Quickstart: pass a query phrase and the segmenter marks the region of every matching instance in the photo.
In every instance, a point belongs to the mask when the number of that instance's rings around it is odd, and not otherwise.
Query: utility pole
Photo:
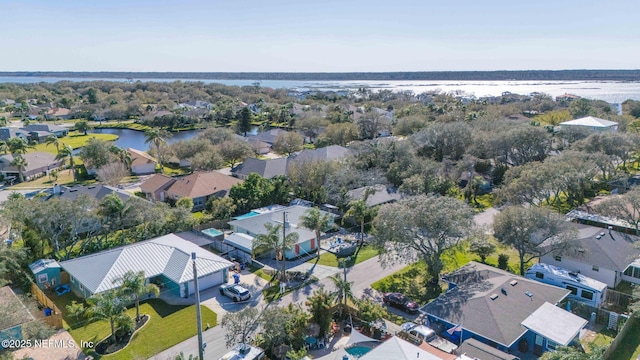
[[[196,314],[197,328],[198,342],[199,360],[204,360],[204,348],[202,330],[202,322],[200,304],[200,299],[198,281],[196,261],[196,253],[192,251],[191,256],[193,264],[193,271],[194,289],[196,301]]]

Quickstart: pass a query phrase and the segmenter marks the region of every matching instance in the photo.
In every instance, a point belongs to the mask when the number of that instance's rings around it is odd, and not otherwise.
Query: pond
[[[119,138],[113,144],[121,148],[132,148],[145,151],[149,150],[149,144],[145,143],[145,137],[144,132],[128,129],[102,128],[89,131],[93,133],[116,134]],[[166,140],[170,144],[182,140],[187,140],[196,136],[200,130],[185,130],[187,131],[172,132],[170,137]]]

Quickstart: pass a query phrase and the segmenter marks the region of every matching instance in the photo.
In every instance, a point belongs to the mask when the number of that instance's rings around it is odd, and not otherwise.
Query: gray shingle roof
[[[255,173],[265,178],[269,179],[277,176],[286,174],[287,166],[287,159],[285,158],[270,159],[266,160],[253,158],[248,158],[243,163],[236,167],[233,171],[234,174],[239,174],[248,176],[252,173]]]
[[[389,187],[385,185],[381,184],[376,185],[363,187],[351,190],[347,192],[347,197],[352,200],[358,200],[364,198],[365,192],[369,189],[373,189],[375,192],[369,194],[366,201],[366,206],[371,207],[400,200],[402,196],[399,191],[395,188]]]
[[[93,293],[103,292],[118,287],[118,281],[128,271],[144,271],[146,278],[163,274],[176,283],[183,283],[193,279],[190,254],[195,251],[197,259],[196,263],[199,276],[205,276],[231,266],[230,262],[174,234],[169,234],[164,236],[62,262],[60,264],[70,275],[74,277]]]
[[[297,154],[293,159],[295,161],[328,161],[339,160],[344,158],[350,153],[350,149],[337,145],[333,145],[317,149],[306,149]]]
[[[60,198],[66,199],[73,200],[79,197],[80,195],[85,194],[95,198],[100,201],[106,196],[115,193],[123,202],[134,196],[126,192],[106,185],[98,184],[94,185],[84,186],[80,185],[69,187],[65,186],[61,186],[61,191],[62,191],[59,195]]]
[[[493,267],[472,261],[448,275],[446,279],[458,285],[453,289],[448,291],[423,307],[422,311],[453,324],[461,324],[464,329],[480,335],[505,346],[510,347],[527,329],[520,324],[545,303],[557,304],[569,294],[568,290],[530,280]],[[518,281],[514,287],[510,283],[514,280]],[[496,299],[491,299],[492,295],[497,295]],[[533,295],[528,297],[527,292]]]

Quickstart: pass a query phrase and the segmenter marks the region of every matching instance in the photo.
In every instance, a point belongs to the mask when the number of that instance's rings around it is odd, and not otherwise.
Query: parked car
[[[415,313],[419,310],[420,305],[401,293],[386,293],[382,295],[384,304],[398,308],[408,313]]]
[[[405,323],[401,325],[402,331],[403,332],[415,338],[425,342],[432,346],[437,348],[445,352],[449,353],[453,353],[458,347],[457,345],[437,335],[435,331],[429,327],[424,325],[420,325],[413,323]]]
[[[224,284],[220,286],[220,293],[234,300],[234,302],[243,301],[248,300],[251,296],[250,292],[245,288],[239,285],[233,284]]]

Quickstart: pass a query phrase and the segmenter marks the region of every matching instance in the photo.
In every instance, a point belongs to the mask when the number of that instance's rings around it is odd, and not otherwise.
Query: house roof
[[[169,192],[178,196],[179,197],[188,197],[193,199],[208,196],[222,191],[227,192],[231,189],[232,186],[243,181],[216,171],[211,172],[197,172],[180,178],[176,178],[174,183],[172,183],[168,189]]]
[[[468,338],[470,339],[465,340],[458,349],[457,353],[466,355],[470,358],[474,359],[491,360],[519,360],[518,356],[511,355],[497,349],[472,338]]]
[[[3,316],[0,317],[0,330],[4,330],[36,319],[33,316],[20,300],[9,286],[5,286],[0,289],[0,309],[3,309]]]
[[[472,261],[448,275],[447,280],[457,285],[422,308],[421,311],[454,324],[461,324],[463,328],[505,346],[509,347],[523,335],[527,329],[520,324],[546,302],[556,304],[569,294],[568,290],[527,279],[490,266]]]
[[[617,271],[623,271],[627,266],[640,257],[640,242],[638,237],[620,232],[582,224],[574,224],[577,231],[576,237],[573,241],[575,245],[571,252],[561,256],[576,259],[583,263]],[[546,241],[540,245],[545,247]],[[595,238],[600,235],[600,239]]]
[[[113,289],[119,286],[118,282],[127,271],[144,271],[147,278],[162,274],[176,283],[182,283],[193,280],[191,253],[196,252],[196,265],[199,276],[205,276],[219,271],[232,265],[230,261],[224,259],[186,240],[175,234],[169,234],[157,238],[136,243],[66,261],[60,263],[61,267],[80,282],[92,293],[97,293]]]
[[[146,152],[131,148],[126,149],[129,153],[132,161],[131,165],[134,166],[141,166],[149,164],[156,164],[157,162],[156,160],[147,153]]]
[[[24,173],[28,173],[36,169],[46,167],[50,165],[54,166],[58,164],[60,160],[55,160],[56,156],[53,154],[45,152],[32,152],[22,155],[27,162],[27,165]],[[10,164],[15,157],[11,154],[0,155],[0,171],[9,172],[18,172],[17,167]]]
[[[253,237],[249,235],[241,233],[233,233],[225,237],[224,242],[235,247],[240,249],[248,253],[252,252]]]
[[[585,117],[563,122],[559,124],[562,126],[574,126],[595,127],[606,128],[616,126],[619,124],[616,122],[607,120],[591,116],[587,116],[589,117]]]
[[[145,193],[152,193],[160,189],[166,190],[176,179],[162,174],[154,174],[141,184],[141,191]]]
[[[59,263],[55,260],[51,259],[41,259],[34,262],[29,265],[30,270],[35,274],[36,274],[46,269],[51,268],[60,268],[60,267]]]
[[[522,325],[536,333],[561,345],[566,346],[575,338],[583,327],[587,324],[587,320],[581,318],[565,310],[546,302],[532,314],[523,321]]]
[[[61,131],[68,131],[68,128],[61,126],[53,124],[47,124],[39,123],[37,124],[33,124],[25,125],[22,129],[30,132],[37,131],[44,131],[52,133],[54,132]]]
[[[329,146],[317,149],[306,149],[297,154],[293,159],[296,161],[330,161],[342,159],[350,153],[349,149],[342,146],[336,145]]]
[[[278,136],[282,134],[287,133],[288,131],[281,129],[271,129],[271,130],[253,135],[248,136],[249,139],[258,140],[269,144],[272,145],[274,144]]]
[[[399,191],[395,188],[389,187],[385,185],[381,184],[375,184],[377,185],[363,187],[351,190],[347,192],[347,197],[353,200],[363,199],[366,191],[371,189],[375,192],[369,194],[366,201],[366,205],[369,207],[377,206],[382,204],[396,201],[401,199],[401,195]]]
[[[390,359],[399,360],[442,360],[437,356],[432,354],[408,342],[397,337],[392,337],[392,338],[384,342],[361,357],[360,360],[386,360]]]
[[[197,231],[183,231],[185,232],[175,233],[175,235],[183,239],[191,242],[200,247],[207,246],[213,244],[215,240]]]
[[[47,111],[47,115],[52,116],[66,116],[70,114],[70,109],[64,108],[59,108],[55,107]]]
[[[13,137],[18,137],[16,136],[21,135],[27,139],[30,135],[28,131],[22,130],[15,127],[1,127],[0,130],[0,139],[6,141]]]
[[[99,184],[86,186],[78,185],[69,187],[65,186],[61,186],[61,192],[58,196],[63,199],[73,200],[84,194],[96,198],[99,202],[108,195],[114,193],[122,200],[124,201],[134,196],[129,193],[110,186]],[[55,194],[54,195],[48,198],[53,198]]]
[[[279,207],[273,210],[253,216],[247,218],[237,219],[229,222],[229,225],[244,229],[252,234],[266,234],[267,231],[264,225],[267,223],[277,224],[275,223],[282,223],[283,216],[283,212],[286,212],[289,225],[288,231],[299,233],[299,238],[298,243],[303,242],[315,237],[315,232],[300,226],[301,218],[310,208],[307,207],[294,205],[294,206],[285,207],[283,208]],[[335,215],[319,210],[323,213],[329,214],[333,217]]]
[[[234,174],[250,175],[251,173],[255,173],[265,178],[269,179],[277,176],[286,174],[287,166],[287,158],[265,159],[267,160],[252,158],[247,158],[244,162],[236,167],[232,172]]]

